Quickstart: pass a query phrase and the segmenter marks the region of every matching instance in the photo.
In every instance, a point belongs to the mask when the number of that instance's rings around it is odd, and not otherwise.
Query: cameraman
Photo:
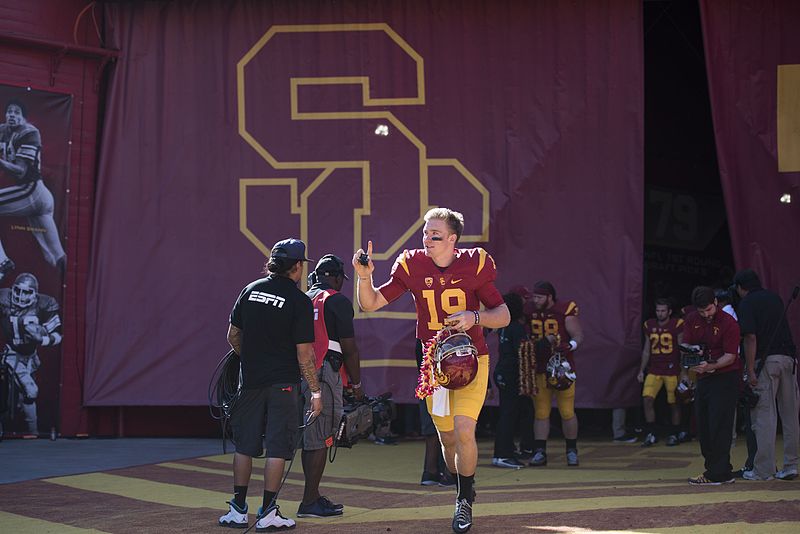
[[[776,294],[761,287],[760,279],[752,269],[738,271],[734,279],[736,290],[742,298],[739,308],[741,331],[744,337],[744,348],[749,385],[760,398],[751,413],[753,426],[758,446],[752,471],[743,472],[743,477],[749,480],[768,480],[773,478],[792,479],[797,476],[798,448],[798,387],[796,373],[796,350],[786,318],[781,298]],[[783,470],[775,474],[775,446],[777,419],[779,413],[781,417],[784,447]]]
[[[313,340],[314,336],[312,303],[297,287],[305,260],[305,243],[296,239],[287,239],[274,244],[265,271],[266,277],[252,282],[242,290],[230,316],[228,342],[241,359],[240,373],[242,385],[241,394],[232,410],[231,423],[236,450],[233,459],[234,493],[228,513],[219,518],[219,526],[246,528],[248,524],[247,490],[252,468],[252,458],[261,455],[266,445],[263,504],[258,512],[257,531],[274,531],[294,528],[295,520],[281,516],[275,499],[280,487],[286,460],[294,456],[299,429],[297,423],[300,374],[309,384],[312,392],[311,413],[316,417],[322,409],[320,388],[314,368]]]
[[[718,485],[734,482],[730,460],[730,451],[734,418],[739,391],[740,362],[737,355],[740,335],[739,326],[733,318],[719,308],[713,288],[700,286],[692,291],[692,303],[696,310],[687,316],[684,325],[683,340],[685,344],[702,346],[702,354],[706,360],[691,368],[697,375],[695,402],[697,433],[705,463],[704,474],[687,479],[691,485]]]
[[[352,302],[340,291],[347,276],[344,272],[344,263],[340,258],[329,253],[319,260],[310,278],[313,284],[306,294],[312,301],[314,308],[314,319],[316,366],[322,392],[323,405],[321,414],[315,424],[306,429],[303,436],[302,462],[305,479],[304,495],[297,512],[297,517],[316,518],[343,515],[343,505],[333,503],[326,497],[319,494],[319,486],[326,463],[326,452],[333,444],[343,410],[343,385],[340,370],[344,363],[350,385],[357,399],[364,398],[361,386],[359,352],[355,341],[353,320],[354,314]],[[310,403],[311,395],[307,382],[303,381],[302,388],[306,403]]]

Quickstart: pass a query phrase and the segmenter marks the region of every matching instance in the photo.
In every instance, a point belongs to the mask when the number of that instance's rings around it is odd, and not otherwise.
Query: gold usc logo
[[[430,157],[424,134],[436,140],[432,132],[417,132],[433,121],[426,118],[425,70],[423,57],[387,24],[273,25],[236,64],[238,134],[265,164],[263,172],[266,176],[238,177],[239,230],[265,256],[269,255],[268,243],[287,234],[297,235],[307,243],[309,257],[315,258],[333,248],[334,240],[352,233],[352,242],[334,241],[340,251],[346,245],[352,251],[365,244],[364,228],[369,227],[369,237],[388,249],[373,251],[373,261],[393,260],[404,245],[424,225],[423,214],[438,203],[431,201],[437,192],[448,188],[458,188],[459,208],[467,215],[467,229],[460,242],[484,242],[489,239],[489,190],[456,158]],[[415,313],[380,311],[369,316],[415,319]],[[413,128],[396,113],[411,116]]]

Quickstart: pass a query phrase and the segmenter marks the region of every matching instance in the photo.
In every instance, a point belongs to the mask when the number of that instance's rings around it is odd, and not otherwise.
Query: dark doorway
[[[644,1],[645,131],[645,186],[644,319],[653,315],[652,304],[655,298],[674,298],[676,312],[687,303],[693,287],[701,284],[727,288],[734,273],[734,263],[717,161],[704,53],[699,6],[696,1]]]

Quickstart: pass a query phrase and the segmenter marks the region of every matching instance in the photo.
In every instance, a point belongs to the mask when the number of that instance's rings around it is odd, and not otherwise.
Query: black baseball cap
[[[275,243],[271,250],[270,256],[274,258],[280,258],[292,260],[298,260],[310,262],[311,260],[305,257],[306,251],[306,246],[304,242],[300,240],[292,238],[288,238]]]
[[[741,286],[743,289],[749,290],[761,287],[761,282],[755,271],[751,269],[742,269],[736,273],[733,280],[735,285]]]
[[[344,271],[344,263],[342,259],[335,255],[331,254],[327,254],[320,259],[316,265],[315,270],[319,275],[330,276],[341,274],[345,277],[344,278],[349,280],[349,278]]]

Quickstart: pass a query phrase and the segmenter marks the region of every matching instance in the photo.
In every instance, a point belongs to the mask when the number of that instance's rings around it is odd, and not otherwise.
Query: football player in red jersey
[[[646,436],[642,444],[643,447],[650,447],[658,441],[655,431],[655,415],[654,400],[663,385],[667,393],[667,401],[670,407],[673,431],[666,440],[666,446],[674,446],[680,443],[678,436],[681,414],[681,406],[676,401],[675,391],[678,384],[678,377],[682,374],[678,346],[682,339],[683,320],[672,318],[672,311],[669,299],[656,299],[655,304],[656,319],[647,319],[643,326],[645,338],[640,369],[637,380],[644,385],[642,394],[646,427]],[[645,379],[645,369],[648,373]]]
[[[528,317],[532,340],[548,339],[562,355],[565,355],[573,371],[575,366],[573,353],[583,341],[583,333],[578,317],[578,306],[574,301],[556,299],[556,291],[552,283],[545,281],[539,281],[534,286],[532,299],[526,311]],[[568,466],[579,466],[577,446],[578,422],[574,409],[575,391],[574,381],[566,390],[555,390],[548,387],[546,372],[548,360],[537,356],[535,378],[539,393],[534,398],[535,415],[534,426],[534,454],[530,461],[530,465],[536,467],[547,465],[546,442],[549,435],[553,391],[562,420],[562,429],[566,442],[566,454]]]
[[[364,266],[359,260],[365,251],[358,249],[352,260],[358,277],[357,296],[360,307],[366,312],[378,310],[408,291],[412,293],[416,305],[417,321],[417,338],[428,342],[444,325],[468,332],[479,354],[477,376],[470,384],[460,389],[449,391],[449,413],[435,414],[431,397],[427,398],[427,405],[437,429],[448,469],[458,475],[458,493],[452,527],[455,533],[467,532],[472,526],[473,480],[477,464],[476,423],[486,395],[489,370],[488,350],[482,328],[500,328],[509,325],[510,313],[495,285],[496,269],[494,261],[483,248],[455,248],[464,226],[463,215],[446,208],[434,208],[425,213],[422,249],[404,250],[397,258],[388,281],[379,287],[373,286],[372,277],[374,266],[371,260]],[[373,243],[369,241],[366,253],[370,257]],[[479,311],[482,303],[486,310]]]

